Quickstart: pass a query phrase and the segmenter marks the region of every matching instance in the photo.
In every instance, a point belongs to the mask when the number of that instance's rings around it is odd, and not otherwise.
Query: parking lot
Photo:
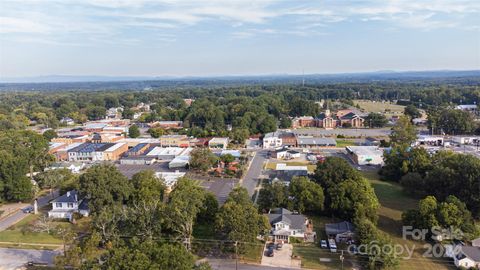
[[[266,244],[264,251],[261,262],[262,265],[274,267],[300,268],[302,263],[298,260],[292,260],[293,245],[289,244],[283,244],[282,249],[274,249],[273,256],[271,257],[267,256],[268,249]]]

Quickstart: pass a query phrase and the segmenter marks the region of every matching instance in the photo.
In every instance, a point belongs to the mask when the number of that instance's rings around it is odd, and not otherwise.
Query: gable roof
[[[467,257],[476,262],[480,262],[480,247],[465,246],[461,246],[461,252],[457,255],[457,259],[460,260],[466,257]]]
[[[480,238],[479,238],[472,240],[472,246],[479,247],[480,247]]]
[[[279,222],[283,222],[289,225],[290,229],[299,230],[305,230],[305,222],[306,218],[304,215],[298,214],[293,214],[289,211],[286,209],[282,208],[276,210],[275,213],[271,213],[267,215],[269,220],[270,224],[275,224]]]
[[[77,203],[78,201],[78,191],[74,190],[71,190],[59,197],[51,201],[51,203],[59,202],[60,203]]]
[[[352,119],[360,116],[358,116],[358,115],[352,112],[350,112],[340,117],[340,119],[346,119],[344,120]]]
[[[346,221],[342,221],[344,222],[325,224],[325,230],[327,235],[335,235],[347,232],[352,232],[354,231],[354,227],[352,223]]]

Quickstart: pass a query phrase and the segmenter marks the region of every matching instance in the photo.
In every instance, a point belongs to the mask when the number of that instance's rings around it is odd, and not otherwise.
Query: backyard
[[[415,250],[412,259],[401,260],[399,269],[423,269],[427,270],[454,269],[453,261],[446,258],[426,258],[422,256],[426,249],[424,248],[425,242],[414,241],[410,239],[402,239],[402,229],[401,216],[403,211],[417,207],[417,200],[410,197],[403,192],[403,188],[396,183],[381,181],[376,171],[362,171],[363,175],[370,181],[380,202],[378,228],[391,236],[394,242],[403,246],[408,246],[411,250],[412,246]]]
[[[76,224],[72,224],[66,221],[60,221],[58,220],[49,222],[49,227],[52,228],[50,234],[43,230],[41,231],[35,231],[31,230],[36,226],[34,224],[38,222],[42,214],[34,215],[32,213],[16,224],[3,231],[0,231],[0,246],[5,247],[25,248],[42,249],[54,249],[59,247],[63,243],[61,235],[54,232],[60,228],[70,229],[76,232],[80,232],[85,231],[89,223],[88,218],[79,219]]]

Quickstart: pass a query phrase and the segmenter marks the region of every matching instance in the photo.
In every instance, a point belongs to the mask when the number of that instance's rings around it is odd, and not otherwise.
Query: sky
[[[154,1],[134,0],[0,0],[0,78],[57,75],[90,76],[199,76],[336,73],[388,70],[465,70],[480,69],[480,0],[359,0],[275,1],[269,0],[247,1],[224,0],[206,1],[158,0]]]

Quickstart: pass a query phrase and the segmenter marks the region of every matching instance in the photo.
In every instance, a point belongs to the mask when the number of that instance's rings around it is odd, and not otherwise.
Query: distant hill
[[[0,79],[0,91],[44,91],[67,90],[141,90],[150,89],[173,88],[197,86],[197,87],[228,86],[251,84],[269,85],[274,84],[301,84],[304,79],[306,85],[336,83],[362,83],[388,81],[408,82],[411,81],[456,81],[461,79],[470,84],[480,82],[480,70],[454,71],[444,70],[442,71],[411,71],[407,72],[385,71],[358,73],[328,74],[290,75],[286,74],[272,75],[246,76],[189,77],[130,77],[96,76],[68,76],[58,75],[23,78],[9,78]]]

